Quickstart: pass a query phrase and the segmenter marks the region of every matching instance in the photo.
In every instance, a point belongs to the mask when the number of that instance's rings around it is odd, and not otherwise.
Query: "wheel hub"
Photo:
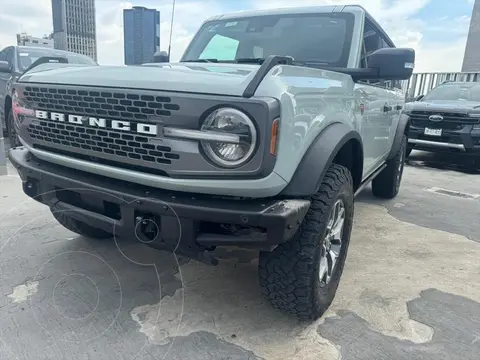
[[[335,203],[330,213],[325,235],[322,241],[321,248],[319,272],[320,283],[322,287],[328,285],[333,275],[336,268],[338,258],[340,255],[342,244],[343,231],[345,220],[345,206],[343,200],[338,199]]]

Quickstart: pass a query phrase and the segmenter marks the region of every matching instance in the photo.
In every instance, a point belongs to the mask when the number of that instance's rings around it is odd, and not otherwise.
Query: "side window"
[[[366,22],[364,28],[363,45],[361,59],[361,67],[363,68],[368,67],[368,57],[375,51],[382,48],[387,48],[391,47],[389,44],[376,29],[370,23]],[[385,79],[379,79],[377,80],[371,80],[366,82],[370,84],[383,87],[390,89],[402,89],[402,84],[399,80]]]
[[[10,47],[6,49],[6,59],[5,59],[12,67],[14,60],[14,51],[12,47]]]
[[[364,27],[362,51],[361,60],[362,67],[368,67],[368,57],[375,51],[385,46],[382,38],[379,35],[375,28],[368,22],[366,22]]]
[[[211,38],[211,39],[199,57],[201,59],[207,59],[212,58],[220,60],[235,60],[239,44],[239,41],[231,38],[216,34]]]

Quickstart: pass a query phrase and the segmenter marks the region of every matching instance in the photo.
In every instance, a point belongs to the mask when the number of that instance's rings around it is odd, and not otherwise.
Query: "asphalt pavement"
[[[414,151],[408,160],[400,193],[395,200],[381,201],[372,197],[370,188],[365,189],[356,202],[355,223],[345,271],[335,300],[324,317],[312,324],[300,322],[273,309],[259,294],[256,253],[237,249],[220,250],[221,265],[213,267],[121,239],[98,241],[77,236],[56,223],[47,208],[27,198],[21,191],[21,181],[11,166],[8,175],[0,177],[0,359],[116,359],[166,359],[171,360],[250,359],[435,360],[450,359],[477,360],[480,353],[480,175],[470,164],[451,165],[459,160]]]

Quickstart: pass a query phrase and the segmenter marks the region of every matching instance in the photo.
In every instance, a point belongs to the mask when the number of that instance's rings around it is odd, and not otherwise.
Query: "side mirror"
[[[11,73],[12,70],[10,64],[6,61],[0,61],[0,73]]]
[[[165,51],[161,51],[154,54],[154,62],[157,63],[168,63],[169,61],[169,56]]]
[[[423,95],[419,95],[413,99],[415,100],[413,101],[419,101],[425,96]]]
[[[379,79],[408,80],[411,76],[413,72],[415,60],[415,50],[407,48],[382,48],[372,53],[368,58],[368,67],[373,70],[375,70]]]

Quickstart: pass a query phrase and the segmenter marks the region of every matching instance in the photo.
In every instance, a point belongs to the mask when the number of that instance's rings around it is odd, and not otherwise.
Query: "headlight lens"
[[[225,167],[237,167],[243,165],[250,159],[254,152],[257,144],[257,132],[253,123],[247,115],[241,111],[233,108],[221,108],[212,112],[204,121],[201,130],[236,135],[238,136],[238,142],[233,143],[206,141],[202,141],[201,145],[206,155],[216,164]]]

